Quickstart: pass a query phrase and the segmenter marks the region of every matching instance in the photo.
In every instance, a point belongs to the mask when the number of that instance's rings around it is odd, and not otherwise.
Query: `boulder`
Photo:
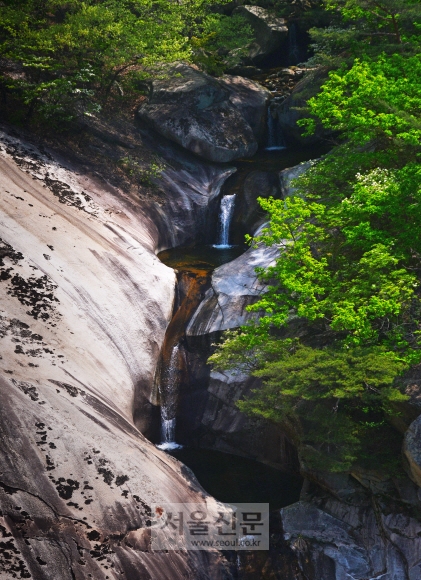
[[[421,416],[413,421],[405,435],[403,452],[407,462],[408,472],[412,480],[421,488]]]
[[[375,505],[379,499],[372,499],[368,496],[359,496],[358,501],[344,503],[332,498],[312,498],[315,503],[302,501],[282,509],[281,514],[284,537],[297,556],[300,568],[306,578],[329,580],[334,580],[378,578],[382,580],[414,580],[420,577],[421,563],[420,555],[421,540],[418,535],[421,525],[417,520],[403,513],[386,510],[383,514],[378,504],[376,513],[372,507],[372,501]]]
[[[224,75],[221,80],[230,93],[230,100],[232,104],[236,106],[250,126],[257,141],[260,142],[266,129],[266,114],[268,102],[270,101],[271,95],[270,91],[258,83],[242,76]]]
[[[286,22],[283,18],[276,17],[273,12],[263,7],[250,5],[246,5],[237,7],[234,12],[242,15],[253,30],[254,40],[249,50],[248,59],[253,63],[257,63],[265,59],[265,57],[278,50],[286,40],[288,33]]]
[[[243,79],[226,77],[225,81],[218,80],[181,62],[169,71],[167,79],[153,81],[150,98],[138,108],[138,117],[164,136],[199,156],[211,161],[228,162],[236,158],[253,156],[259,146],[256,139],[260,134],[265,115],[265,106],[268,98],[267,91],[254,82]]]
[[[258,278],[255,271],[255,267],[267,267],[273,263],[279,251],[277,247],[269,248],[260,244],[259,247],[250,249],[236,259],[218,268],[213,272],[211,286],[207,291],[203,300],[194,314],[186,330],[187,336],[195,336],[208,334],[241,326],[251,319],[257,317],[256,313],[248,313],[245,308],[258,300],[264,290],[265,286]]]

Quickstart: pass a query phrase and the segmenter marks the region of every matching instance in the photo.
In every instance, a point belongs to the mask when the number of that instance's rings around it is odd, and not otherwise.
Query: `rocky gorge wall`
[[[173,307],[175,274],[154,256],[160,238],[156,226],[141,206],[137,206],[122,192],[114,189],[15,136],[2,132],[0,158],[0,209],[1,241],[0,250],[1,430],[0,491],[1,513],[0,567],[2,580],[22,577],[57,580],[88,578],[206,578],[210,569],[215,578],[229,578],[228,568],[221,555],[210,553],[151,553],[147,530],[151,502],[205,502],[207,496],[179,462],[155,448],[142,434],[151,418],[151,393],[157,360]],[[203,169],[206,179],[197,179],[191,190],[191,199],[211,197],[227,170]],[[189,197],[186,185],[180,205]],[[173,192],[182,189],[173,180]]]
[[[253,268],[272,263],[277,249],[251,248],[237,259],[215,270],[202,300],[187,326],[186,338],[192,382],[182,394],[180,423],[189,425],[182,437],[193,437],[194,444],[250,457],[282,468],[299,469],[306,479],[300,502],[275,513],[270,554],[243,554],[236,558],[215,552],[151,552],[148,533],[149,505],[154,502],[213,502],[183,465],[151,444],[142,434],[152,429],[158,408],[153,379],[175,302],[175,272],[158,261],[157,250],[209,240],[222,185],[235,169],[208,161],[213,131],[200,130],[201,150],[195,138],[180,132],[180,108],[169,110],[162,96],[142,106],[141,122],[150,127],[162,112],[164,140],[150,132],[146,135],[166,164],[158,179],[161,192],[154,200],[136,197],[64,160],[51,151],[38,149],[14,133],[1,133],[0,172],[0,297],[1,390],[0,565],[4,580],[18,577],[45,580],[186,578],[316,580],[415,580],[421,577],[421,527],[418,520],[420,479],[419,420],[401,427],[406,433],[405,451],[411,477],[395,481],[370,472],[334,476],[309,470],[299,459],[294,445],[279,426],[244,417],[235,406],[236,400],[259,386],[256,378],[212,372],[203,365],[203,353],[222,330],[237,327],[249,318],[246,308],[264,289]],[[240,80],[238,92],[213,83],[203,110],[206,85],[190,70],[179,92],[198,104],[197,120],[208,106],[217,120],[229,106],[253,151],[257,144],[255,128],[265,122],[267,92]],[[265,218],[256,211],[256,184],[264,182],[266,194],[289,195],[291,178],[307,167],[302,164],[269,180],[259,172],[249,179],[245,193],[244,223],[255,232]],[[168,93],[179,91],[179,77]],[[244,102],[247,90],[252,104]],[[136,147],[136,140],[123,147]]]

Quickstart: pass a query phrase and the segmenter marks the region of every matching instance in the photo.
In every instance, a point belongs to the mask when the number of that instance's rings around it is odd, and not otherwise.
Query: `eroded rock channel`
[[[419,389],[416,376],[411,379],[411,405],[402,410],[398,427],[404,438],[409,477],[381,478],[375,469],[341,475],[312,472],[299,460],[295,446],[279,426],[243,416],[234,403],[259,384],[251,377],[212,372],[205,362],[222,330],[240,326],[251,316],[246,309],[264,290],[254,268],[270,264],[277,250],[242,246],[245,233],[255,234],[265,221],[256,201],[257,196],[286,196],[292,178],[307,168],[306,161],[325,152],[314,147],[281,149],[282,141],[273,139],[274,123],[295,121],[287,103],[273,100],[268,121],[268,91],[244,77],[226,77],[220,82],[188,69],[186,84],[176,78],[177,103],[170,108],[162,83],[157,85],[155,96],[141,106],[140,127],[131,120],[124,129],[112,131],[92,121],[86,146],[72,162],[8,129],[0,133],[0,347],[0,579],[31,578],[38,580],[178,580],[273,580],[418,580],[421,576],[421,528],[417,517],[420,507]],[[150,541],[150,505],[156,503],[213,503],[214,497],[224,501],[269,501],[272,508],[270,551],[237,554],[217,551],[152,551]],[[100,151],[105,165],[137,167],[135,155],[148,150],[152,160],[159,154],[163,169],[155,188],[148,191],[120,187],[80,161],[90,148]],[[212,144],[218,124],[228,110],[234,134],[222,123],[215,149]],[[260,152],[252,159],[232,160],[256,150],[260,142]],[[211,107],[212,127],[201,123]],[[191,103],[183,112],[179,106],[184,99]],[[150,130],[162,124],[161,137]],[[187,123],[195,103],[194,124]]]
[[[280,197],[288,193],[291,179],[306,168],[306,160],[315,153],[315,149],[286,150],[283,146],[262,151],[250,160],[236,162],[234,173],[222,187],[215,213],[208,243],[175,248],[158,253],[158,258],[177,272],[177,289],[173,316],[167,330],[155,379],[157,401],[160,406],[160,415],[149,435],[158,446],[189,466],[205,489],[220,501],[236,503],[243,501],[269,503],[274,511],[298,501],[302,484],[296,452],[292,443],[280,428],[265,421],[248,418],[238,410],[235,403],[256,385],[255,379],[212,372],[206,362],[213,349],[212,345],[226,329],[240,327],[250,316],[246,309],[264,289],[256,276],[254,267],[268,265],[276,256],[276,250],[267,248],[252,249],[244,244],[244,233],[255,233],[265,221],[257,201],[258,195]]]

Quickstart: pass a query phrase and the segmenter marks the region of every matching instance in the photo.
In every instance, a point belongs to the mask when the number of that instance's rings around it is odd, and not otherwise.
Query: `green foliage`
[[[300,455],[310,466],[336,471],[347,470],[364,459],[369,441],[376,454],[382,437],[390,437],[389,418],[396,413],[395,402],[407,400],[399,386],[399,376],[412,365],[421,362],[421,244],[418,234],[421,223],[421,83],[421,59],[415,32],[420,5],[411,1],[331,0],[332,25],[313,33],[325,64],[335,67],[317,95],[308,101],[309,118],[300,123],[311,134],[319,123],[334,133],[337,144],[329,155],[312,163],[309,169],[293,182],[294,193],[285,199],[258,199],[270,222],[253,243],[279,247],[279,256],[273,266],[257,272],[267,284],[266,292],[248,309],[256,316],[251,323],[227,334],[209,361],[217,368],[244,370],[262,378],[262,386],[238,405],[245,412],[283,423],[300,442]],[[294,337],[297,320],[301,321],[300,341]],[[360,58],[350,57],[359,48]],[[307,329],[303,335],[303,321]]]
[[[242,15],[235,14],[230,17],[220,14],[214,13],[207,16],[203,21],[200,28],[200,36],[196,36],[192,37],[191,42],[193,50],[193,60],[212,74],[222,74],[226,68],[235,65],[240,61],[241,57],[246,55],[252,38],[252,30]]]
[[[421,24],[421,7],[418,0],[325,0],[324,5],[331,16],[327,25],[315,24],[309,31],[312,42],[312,47],[315,53],[310,60],[310,64],[323,65],[335,70],[344,62],[350,65],[355,57],[368,56],[375,59],[381,53],[391,54],[396,53],[411,55],[419,53],[420,44],[419,39],[419,28]]]
[[[126,174],[135,179],[139,184],[151,187],[154,187],[154,180],[158,179],[165,168],[164,163],[158,159],[147,164],[143,165],[137,160],[131,156],[127,155],[119,160],[118,164]]]
[[[93,0],[64,2],[60,0],[20,0],[6,0],[0,4],[0,50],[7,65],[0,70],[0,88],[3,95],[12,94],[26,104],[28,118],[35,110],[44,117],[54,119],[57,124],[78,115],[96,113],[114,89],[122,93],[121,79],[139,78],[139,70],[144,76],[154,74],[166,63],[178,60],[191,61],[195,59],[197,43],[202,43],[205,57],[208,51],[216,53],[229,40],[229,46],[239,48],[246,35],[242,30],[242,22],[212,13],[215,4],[224,4],[228,0],[191,0],[181,3],[164,0]],[[238,33],[233,34],[235,26]]]
[[[357,59],[349,71],[344,67],[332,73],[317,97],[308,102],[310,112],[322,121],[325,127],[343,132],[347,138],[360,145],[377,140],[394,140],[396,146],[417,145],[421,143],[421,124],[419,119],[421,111],[421,85],[419,81],[421,72],[421,53],[409,58],[396,54],[389,57],[384,55],[373,61],[361,61]],[[306,126],[311,134],[315,129],[315,121],[306,119],[300,122],[301,126]],[[390,147],[389,143],[383,145]]]

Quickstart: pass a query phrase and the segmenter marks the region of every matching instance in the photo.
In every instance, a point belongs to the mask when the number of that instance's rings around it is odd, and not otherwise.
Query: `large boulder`
[[[420,578],[421,568],[421,542],[420,535],[421,525],[417,520],[403,512],[385,509],[378,497],[371,496],[360,489],[354,499],[345,503],[331,497],[315,498],[311,501],[302,501],[282,509],[281,514],[284,537],[298,557],[299,566],[305,577],[326,580],[334,580],[378,578],[382,580],[414,580]]]
[[[164,136],[192,152],[210,161],[227,162],[237,158],[253,156],[259,146],[257,141],[262,131],[268,97],[268,92],[256,83],[244,79],[227,77],[223,80],[218,80],[185,64],[180,63],[170,70],[167,78],[153,82],[150,98],[138,108],[138,117]]]
[[[260,244],[257,248],[251,248],[235,260],[217,268],[213,273],[211,286],[207,291],[201,303],[192,318],[186,330],[187,337],[208,334],[238,327],[246,323],[251,318],[256,317],[256,313],[247,312],[246,308],[257,300],[264,290],[265,286],[256,275],[255,267],[267,267],[273,263],[279,251],[277,247],[269,248]]]
[[[254,134],[257,141],[260,142],[266,129],[266,114],[268,102],[271,98],[270,91],[256,82],[241,76],[224,75],[221,80],[230,93],[230,102],[236,106],[250,126]]]
[[[233,13],[241,14],[252,28],[254,39],[249,49],[248,60],[257,63],[261,61],[266,57],[279,49],[286,40],[288,33],[286,22],[283,18],[276,17],[273,12],[263,7],[250,5],[236,7]]]

